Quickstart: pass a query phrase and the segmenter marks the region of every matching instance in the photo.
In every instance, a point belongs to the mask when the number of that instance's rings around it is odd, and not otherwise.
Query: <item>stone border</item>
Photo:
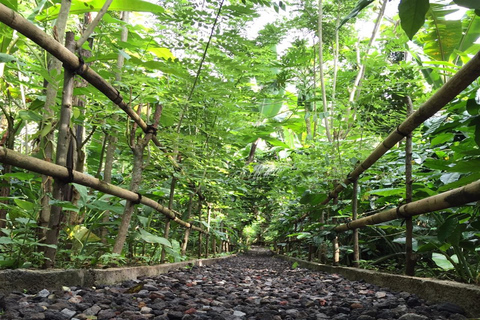
[[[356,281],[360,280],[396,291],[403,291],[415,294],[428,301],[435,302],[448,302],[459,305],[464,308],[468,316],[473,317],[480,317],[480,286],[465,284],[452,281],[439,280],[430,278],[413,277],[402,275],[392,274],[350,267],[345,267],[326,265],[298,259],[282,255],[275,256],[291,262],[297,262],[298,266],[317,271],[321,271],[340,274],[350,280]]]
[[[61,290],[63,286],[76,286],[89,287],[101,285],[108,285],[145,276],[155,276],[173,270],[190,266],[205,266],[214,264],[221,260],[235,256],[235,254],[217,258],[189,260],[189,261],[148,266],[100,269],[63,269],[37,270],[17,269],[0,271],[0,294],[7,294],[13,291],[21,291],[37,292],[43,289],[54,290]]]

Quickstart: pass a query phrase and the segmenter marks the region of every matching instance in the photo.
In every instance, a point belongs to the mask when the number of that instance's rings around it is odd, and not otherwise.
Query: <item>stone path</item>
[[[405,292],[397,293],[362,282],[346,280],[340,276],[311,271],[293,267],[290,263],[267,256],[261,250],[250,254],[226,259],[215,265],[206,267],[194,267],[171,272],[154,277],[125,282],[116,286],[107,286],[95,288],[85,288],[71,287],[59,292],[51,292],[44,290],[31,294],[16,292],[0,298],[0,319],[34,319],[62,320],[67,319],[130,320],[151,319],[158,320],[181,319],[226,319],[230,320],[255,319],[267,320],[272,319],[353,319],[360,320],[393,319],[409,320],[444,319],[462,320],[464,312],[460,307],[450,304],[429,304],[414,295]]]

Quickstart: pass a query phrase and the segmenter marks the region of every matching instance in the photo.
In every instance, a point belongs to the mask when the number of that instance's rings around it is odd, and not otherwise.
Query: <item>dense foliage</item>
[[[352,216],[352,188],[348,187],[336,202],[321,205],[327,194],[405,118],[408,97],[417,109],[479,50],[479,19],[476,1],[402,0],[399,7],[392,1],[290,1],[190,1],[166,0],[158,5],[141,0],[114,1],[90,37],[77,53],[98,73],[117,88],[128,103],[148,123],[152,123],[155,107],[162,111],[156,136],[164,147],[150,144],[140,151],[141,167],[134,166],[134,150],[144,135],[125,114],[96,89],[77,78],[70,127],[76,163],[75,169],[128,189],[135,185],[132,173],[139,169],[142,176],[134,190],[179,212],[181,218],[210,231],[209,244],[200,249],[216,253],[227,250],[226,242],[238,250],[254,242],[267,243],[277,250],[321,260],[332,260],[331,242],[339,236],[342,263],[352,264],[351,233],[333,234],[332,226]],[[70,199],[57,200],[48,186],[52,179],[3,164],[0,197],[0,267],[41,267],[45,262],[44,247],[55,248],[57,267],[112,265],[177,261],[197,254],[201,238],[192,232],[187,251],[182,250],[186,230],[173,222],[168,230],[164,216],[143,204],[135,206],[121,253],[113,250],[127,201],[75,184]],[[51,58],[43,49],[5,25],[0,23],[0,124],[2,146],[49,161],[56,157],[47,151],[50,144],[55,151],[64,75],[52,69]],[[413,134],[413,200],[421,199],[480,179],[480,104],[479,85],[477,81]],[[419,275],[441,275],[469,282],[480,281],[480,217],[478,203],[414,218],[414,247]],[[358,182],[360,217],[402,204],[405,200],[405,150],[402,143],[379,160]],[[405,236],[402,220],[360,230],[361,265],[399,272],[403,269]],[[55,38],[60,1],[6,1],[6,5]],[[79,40],[104,2],[73,0],[66,26]],[[49,226],[41,216],[50,206],[63,208],[59,244],[45,242],[45,231]],[[57,95],[49,108],[46,83],[52,84]],[[129,21],[122,12],[131,12]]]

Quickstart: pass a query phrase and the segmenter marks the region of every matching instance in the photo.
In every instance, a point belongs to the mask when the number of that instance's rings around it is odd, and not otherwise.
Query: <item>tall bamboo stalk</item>
[[[322,101],[324,116],[324,123],[326,135],[329,142],[333,142],[330,130],[329,123],[327,115],[328,111],[328,105],[326,93],[323,64],[324,64],[323,59],[323,0],[318,0],[318,22],[317,20],[318,28],[318,33],[319,43],[318,41],[319,50],[318,54],[319,58],[318,64],[319,68],[320,81],[322,97]]]
[[[107,133],[106,141],[107,145],[106,149],[104,173],[104,182],[111,183],[112,179],[112,175],[114,160],[114,156],[116,148],[118,138],[117,137],[116,130],[112,127],[111,131]],[[121,12],[121,20],[125,22],[125,24],[122,28],[120,38],[121,42],[126,42],[128,39],[128,29],[126,25],[129,23],[129,12]],[[110,218],[110,211],[106,210],[103,214],[102,219],[103,227],[102,225],[101,234],[102,242],[105,243],[107,242],[107,237],[108,231],[106,226],[109,222]],[[117,70],[118,70],[115,74],[115,80],[120,82],[122,78],[122,71],[124,64],[125,58],[120,52],[117,56]],[[118,115],[114,114],[113,117],[113,121],[118,120]]]
[[[406,203],[412,202],[413,192],[412,187],[413,183],[412,174],[412,133],[409,133],[406,138],[405,153],[405,170],[406,192]],[[415,272],[415,261],[413,253],[413,228],[412,217],[405,218],[406,232],[406,243],[405,247],[406,257],[406,265],[405,274],[410,276],[414,276]],[[405,99],[407,108],[407,117],[413,113],[413,104],[411,99],[408,95]]]
[[[38,219],[38,234],[39,240],[43,242],[45,240],[51,214],[50,197],[53,190],[53,183],[52,178],[44,175],[42,178],[42,189],[41,208]],[[54,119],[54,113],[53,108],[56,104],[56,100],[58,92],[59,82],[46,81],[46,95],[45,99],[43,119],[39,129],[40,131],[44,130],[46,126],[52,126]],[[53,41],[57,41],[61,45],[64,41],[67,22],[72,1],[66,0],[61,1],[60,11],[53,29],[54,36]],[[42,157],[45,161],[53,162],[53,148],[54,132],[52,128],[40,141],[40,149],[43,154]],[[48,70],[51,79],[55,79],[61,72],[62,62],[52,55],[50,58]],[[41,246],[39,250],[44,251],[45,247]],[[3,9],[0,3],[0,10]]]
[[[360,256],[359,235],[359,231],[356,228],[353,232],[353,253],[354,251],[353,258],[353,264],[354,268],[359,266]],[[356,220],[358,216],[358,180],[355,180],[354,183],[353,187],[352,202],[352,220]]]
[[[172,179],[170,189],[169,200],[168,207],[171,211],[173,208],[174,196],[177,179],[173,173],[172,175]],[[167,218],[165,223],[164,234],[164,238],[167,239],[169,238],[170,226],[170,219]],[[164,263],[165,262],[166,252],[166,247],[162,244],[162,249],[160,263]]]
[[[70,124],[72,113],[73,90],[75,81],[74,76],[74,71],[66,68],[64,71],[64,80],[62,96],[62,104],[59,122],[56,155],[56,164],[67,167],[73,171],[73,160],[72,155],[69,151],[69,146],[71,141]],[[61,225],[64,221],[64,214],[61,206],[55,205],[51,208],[49,223],[49,228],[46,233],[46,238],[45,243],[49,245],[45,250],[45,259],[44,267],[49,268],[54,266],[57,249],[55,247],[58,243],[58,238]],[[67,200],[70,195],[71,186],[67,182],[60,179],[55,179],[52,194],[53,198],[57,201],[62,201]],[[74,35],[71,31],[66,34],[66,47],[73,51],[75,48]]]

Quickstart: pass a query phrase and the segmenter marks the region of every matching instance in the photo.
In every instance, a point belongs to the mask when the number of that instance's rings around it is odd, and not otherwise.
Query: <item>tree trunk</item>
[[[335,266],[339,264],[340,256],[340,251],[339,240],[337,235],[336,234],[333,240],[332,239],[333,251],[333,265]],[[337,218],[332,218],[332,224],[335,225],[337,224]],[[335,198],[333,202],[334,206],[336,204],[338,204],[338,198]]]
[[[56,105],[57,94],[59,83],[47,82],[46,83],[46,98],[43,110],[44,110],[43,118],[44,120],[40,125],[40,131],[44,134],[40,141],[40,152],[43,152],[42,157],[45,161],[52,162],[53,158],[53,148],[54,132],[52,128],[54,120],[54,112],[52,108]],[[42,189],[41,209],[38,220],[38,237],[41,243],[45,240],[51,214],[50,195],[53,191],[52,182],[52,178],[47,176],[42,176]],[[63,43],[64,39],[67,21],[71,5],[71,1],[67,0],[62,0],[61,5],[60,12],[54,27],[55,32],[54,37],[58,42]],[[53,80],[61,73],[61,69],[62,63],[56,58],[52,56],[49,63],[49,74]],[[42,246],[37,249],[40,251],[45,251],[45,247]],[[45,130],[50,127],[50,130]],[[44,130],[48,131],[45,134]]]
[[[411,276],[415,276],[415,270],[416,258],[413,252],[413,228],[412,217],[405,218],[406,228],[406,244],[405,248],[406,254],[406,265],[405,274]],[[405,164],[406,186],[406,203],[412,202],[412,197],[413,193],[412,186],[413,182],[412,175],[412,133],[410,133],[406,136],[405,157]],[[413,113],[413,104],[411,99],[408,95],[405,99],[407,108],[407,117]]]
[[[169,202],[168,207],[170,210],[173,209],[174,196],[177,179],[173,174],[170,189]],[[170,227],[170,219],[167,218],[165,223],[164,236],[165,239],[168,239],[169,235]],[[160,263],[164,263],[165,262],[166,252],[166,247],[162,245],[162,249]]]
[[[191,228],[187,228],[185,231],[181,249],[181,255],[184,256],[186,255],[186,251],[190,234],[191,232]],[[193,207],[193,199],[195,195],[196,194],[192,193],[189,198],[189,201],[187,211],[186,221],[190,221],[192,211]],[[195,187],[193,187],[194,190],[191,191],[195,191]]]
[[[72,104],[74,84],[75,80],[73,71],[65,68],[64,73],[64,80],[62,96],[62,106],[60,116],[58,131],[58,136],[56,154],[56,164],[66,167],[73,171],[73,160],[72,155],[69,151],[70,139],[71,139],[70,130],[70,123],[72,112]],[[46,233],[46,244],[56,246],[58,243],[58,238],[61,226],[64,219],[64,214],[61,206],[55,205],[51,209],[48,229]],[[53,188],[52,197],[57,201],[63,201],[70,195],[71,189],[69,182],[56,179]],[[52,247],[45,248],[45,262],[44,267],[49,268],[54,266],[57,249]],[[71,31],[66,34],[65,46],[71,51],[75,49],[74,35]]]
[[[320,81],[322,96],[322,100],[324,116],[324,123],[326,135],[329,142],[332,142],[332,137],[330,131],[328,117],[327,118],[328,110],[328,104],[326,94],[324,74],[323,63],[324,65],[323,58],[323,0],[318,0],[318,23],[319,53],[318,51],[319,59],[318,63],[319,67]]]
[[[255,142],[253,143],[252,144],[247,161],[247,164],[253,162],[255,153],[257,147],[259,142],[260,142],[261,138],[257,138]]]
[[[358,229],[355,229],[353,233],[353,249],[354,253],[353,264],[354,267],[359,267],[360,256],[359,237],[359,233]],[[356,220],[358,215],[358,181],[356,180],[355,179],[353,187],[352,204],[352,220]]]
[[[115,152],[116,148],[117,140],[117,135],[114,129],[112,128],[107,137],[107,143],[105,159],[104,177],[104,181],[111,184],[112,176],[112,172]],[[107,243],[107,239],[108,231],[107,226],[109,222],[110,218],[110,211],[106,210],[103,214],[102,218],[102,222],[101,235],[102,243]],[[121,71],[124,65],[124,57],[122,54],[118,54],[117,59],[117,67],[118,71],[115,75],[116,82],[121,80]],[[121,41],[126,42],[128,38],[128,29],[125,24],[122,28],[120,39]],[[121,18],[127,25],[129,21],[129,12],[121,12]],[[119,117],[115,114],[113,117],[114,121]]]
[[[146,133],[144,138],[137,138],[137,142],[135,144],[135,130],[136,126],[134,126],[131,132],[130,143],[133,154],[133,161],[132,176],[130,184],[130,190],[134,192],[138,192],[142,177],[144,166],[144,150],[153,136],[153,132],[149,131]],[[117,254],[121,254],[127,235],[132,215],[134,210],[135,202],[127,201],[122,217],[118,232],[112,252]],[[162,108],[158,104],[155,111],[154,122],[153,128],[157,128]],[[140,114],[140,107],[138,110],[138,114]]]
[[[198,221],[201,222],[202,220],[202,203],[203,199],[200,197],[199,196],[198,211]],[[201,259],[202,255],[202,233],[199,233],[198,253],[198,259]]]
[[[7,112],[7,110],[2,107],[1,108],[7,121],[7,127],[6,131],[1,139],[0,146],[12,149],[14,148],[15,136],[14,119],[12,115]],[[2,179],[0,182],[2,186],[0,189],[0,197],[6,198],[10,196],[10,182],[6,179]],[[7,209],[2,207],[0,210],[0,228],[6,228],[6,223]],[[1,171],[2,175],[12,172],[12,165],[8,164],[3,164],[3,168]],[[1,203],[7,204],[10,202],[7,200],[2,200]],[[0,236],[2,233],[0,230]]]

